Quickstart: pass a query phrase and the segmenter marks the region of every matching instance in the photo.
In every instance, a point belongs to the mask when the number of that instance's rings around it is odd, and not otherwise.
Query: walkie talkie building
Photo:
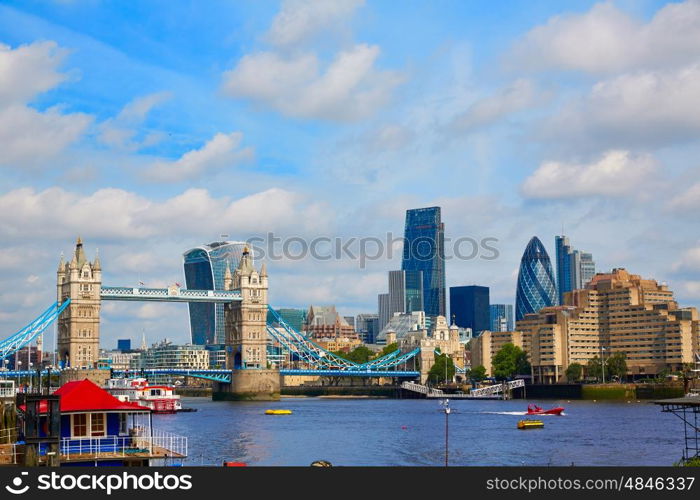
[[[237,268],[246,244],[245,242],[220,241],[190,249],[183,254],[183,263],[186,287],[190,289],[209,290],[223,290],[224,284],[224,277],[227,265],[233,271]],[[189,303],[189,311],[192,343],[200,345],[217,344],[225,343],[224,310],[224,304],[204,303]]]

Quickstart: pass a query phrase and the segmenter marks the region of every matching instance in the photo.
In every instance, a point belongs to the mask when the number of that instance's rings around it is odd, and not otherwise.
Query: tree
[[[566,371],[566,375],[567,379],[571,382],[575,382],[580,380],[582,376],[583,372],[583,366],[579,363],[574,362],[570,364]]]
[[[454,363],[450,357],[444,354],[440,355],[435,354],[435,361],[428,374],[429,380],[434,383],[438,383],[442,381],[446,382],[452,380],[455,374],[455,368]]]
[[[505,343],[493,358],[492,365],[494,377],[498,379],[506,379],[511,378],[515,375],[520,374],[530,374],[530,365],[527,353],[520,348],[511,343]]]
[[[368,348],[364,345],[360,345],[353,350],[344,355],[344,358],[350,361],[360,364],[366,363],[373,357],[374,353],[371,349]]]
[[[399,345],[395,342],[385,346],[382,350],[377,356],[377,358],[384,356],[393,352],[397,350]]]
[[[605,361],[605,367],[606,373],[611,379],[616,376],[621,379],[627,375],[627,369],[626,358],[625,353],[617,352],[610,355]]]
[[[601,380],[602,377],[601,362],[599,357],[595,356],[589,360],[586,366],[586,373],[588,377],[593,377],[597,380]]]
[[[480,381],[486,378],[486,368],[482,365],[478,365],[470,370],[468,374],[468,378],[469,378],[476,381]]]

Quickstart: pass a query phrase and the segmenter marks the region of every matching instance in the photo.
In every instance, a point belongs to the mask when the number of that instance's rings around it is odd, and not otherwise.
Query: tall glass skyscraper
[[[550,259],[541,241],[535,236],[529,242],[522,257],[519,270],[516,293],[516,321],[520,320],[528,313],[537,312],[543,308],[557,304],[557,292]]]
[[[426,316],[446,316],[445,269],[444,236],[444,225],[441,220],[441,211],[440,206],[407,210],[406,215],[402,266],[402,270],[409,271],[422,271],[423,289],[423,305]]]
[[[490,304],[490,313],[491,331],[495,332],[514,331],[513,308],[512,304]]]
[[[224,285],[224,277],[227,265],[233,271],[237,268],[246,243],[242,242],[221,241],[215,242],[188,250],[183,255],[183,262],[186,287],[190,289],[211,290],[222,290]],[[189,303],[191,338],[193,344],[204,345],[225,343],[224,304],[204,303]]]
[[[558,304],[564,304],[564,294],[570,291],[584,288],[586,284],[590,281],[595,274],[595,262],[593,261],[592,254],[580,251],[575,249],[570,245],[568,237],[563,235],[559,236],[555,236],[556,256],[557,267],[556,272],[558,296]]]

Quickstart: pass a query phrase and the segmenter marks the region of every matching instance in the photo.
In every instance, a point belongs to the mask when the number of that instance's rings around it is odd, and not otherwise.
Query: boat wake
[[[490,411],[483,411],[482,414],[504,415],[523,416],[528,416],[528,413],[524,411],[504,411],[500,412]],[[538,417],[547,416],[556,416],[558,415],[540,414],[529,414],[529,416],[534,416]],[[566,414],[565,412],[560,415],[565,416]]]

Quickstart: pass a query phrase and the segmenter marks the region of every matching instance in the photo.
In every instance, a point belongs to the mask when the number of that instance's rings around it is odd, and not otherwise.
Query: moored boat
[[[130,402],[134,402],[149,408],[155,413],[174,413],[182,410],[182,406],[180,400],[180,396],[173,393],[173,387],[165,385],[149,385],[147,379],[143,378],[130,378],[126,379],[111,379],[107,381],[106,390],[122,401]]]

